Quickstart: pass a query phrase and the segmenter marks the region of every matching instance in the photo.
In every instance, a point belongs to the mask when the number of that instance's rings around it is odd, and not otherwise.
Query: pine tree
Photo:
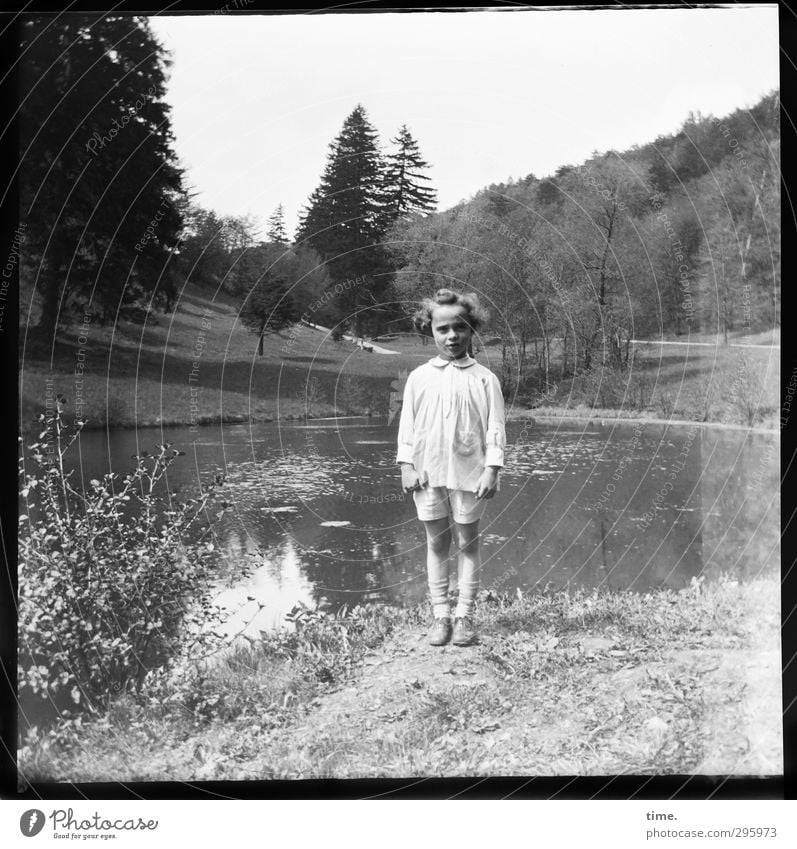
[[[417,143],[406,126],[402,125],[397,137],[390,142],[397,146],[397,151],[387,156],[387,166],[385,174],[384,187],[386,206],[386,213],[390,222],[415,212],[430,212],[434,210],[437,202],[436,192],[428,186],[421,185],[418,181],[430,182],[430,178],[421,172],[430,166],[422,159]]]
[[[21,53],[26,58],[20,67],[21,106],[20,111],[20,195],[26,221],[26,259],[37,275],[36,290],[41,299],[41,315],[36,336],[42,344],[51,344],[61,313],[69,304],[108,317],[155,289],[163,267],[177,246],[182,224],[182,173],[173,150],[170,109],[164,99],[169,60],[144,17],[101,17],[98,21],[82,14],[60,19],[29,17],[21,23]]]
[[[313,192],[301,216],[296,238],[296,244],[305,243],[316,250],[326,262],[332,280],[336,283],[361,279],[357,285],[348,286],[337,300],[340,316],[353,319],[358,334],[360,323],[360,307],[372,303],[387,282],[382,276],[386,268],[386,258],[381,242],[384,230],[383,162],[379,153],[377,133],[370,123],[363,107],[359,103],[345,121],[341,132],[332,144],[320,186]],[[362,284],[368,277],[369,289]]]
[[[285,226],[284,208],[281,202],[269,219],[267,233],[268,238],[271,242],[281,244],[288,244],[288,238]]]

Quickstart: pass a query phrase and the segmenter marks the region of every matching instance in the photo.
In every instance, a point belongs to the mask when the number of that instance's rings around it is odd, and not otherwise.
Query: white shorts
[[[452,490],[445,487],[431,487],[427,485],[421,489],[413,491],[413,496],[419,520],[424,521],[429,521],[451,516],[456,523],[467,524],[480,520],[485,512],[486,504],[486,499],[477,499],[474,492],[461,490]]]

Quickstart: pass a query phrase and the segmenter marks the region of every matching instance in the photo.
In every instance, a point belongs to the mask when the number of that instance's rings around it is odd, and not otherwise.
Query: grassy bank
[[[219,422],[273,421],[278,419],[360,414],[387,415],[399,370],[411,370],[436,354],[433,346],[407,336],[382,343],[400,354],[391,356],[361,351],[350,342],[332,342],[324,333],[304,326],[265,337],[263,357],[256,355],[256,339],[238,323],[236,304],[222,292],[217,298],[197,290],[186,290],[172,315],[152,314],[137,321],[121,320],[114,326],[75,322],[61,331],[51,351],[34,346],[35,330],[24,341],[20,379],[21,416],[25,424],[44,407],[49,383],[70,400],[67,414],[88,416],[89,426],[137,427]],[[523,416],[533,404],[540,415],[676,419],[776,428],[778,422],[778,350],[730,348],[718,343],[712,347],[640,346],[632,372],[563,381],[542,402],[530,391],[506,398],[510,415]],[[502,354],[499,341],[477,354],[479,361],[499,372]],[[772,333],[751,337],[735,337],[732,341],[772,343]]]
[[[478,646],[434,648],[426,644],[427,609],[358,608],[344,618],[311,611],[301,616],[296,633],[283,631],[238,645],[222,658],[153,678],[140,698],[116,698],[106,716],[63,729],[57,734],[30,733],[20,754],[20,772],[30,781],[102,781],[381,777],[429,775],[772,774],[782,772],[779,622],[779,580],[761,577],[743,584],[723,579],[710,585],[697,581],[681,592],[551,592],[480,602],[476,619],[482,635]]]

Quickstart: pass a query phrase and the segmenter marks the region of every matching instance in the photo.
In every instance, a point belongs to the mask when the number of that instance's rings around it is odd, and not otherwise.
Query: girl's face
[[[458,305],[441,305],[433,308],[431,326],[435,343],[440,355],[448,359],[457,359],[466,356],[473,332],[467,321],[467,311],[465,307]]]

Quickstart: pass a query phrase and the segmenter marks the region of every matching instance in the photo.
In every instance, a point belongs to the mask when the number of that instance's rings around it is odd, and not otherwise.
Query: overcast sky
[[[752,104],[779,84],[777,9],[774,5],[720,9],[440,12],[404,14],[220,15],[151,18],[152,27],[174,60],[168,91],[177,151],[199,203],[222,214],[252,214],[264,223],[279,202],[284,203],[289,234],[294,233],[298,212],[320,180],[329,146],[355,105],[362,103],[384,146],[406,122],[427,162],[443,210],[492,183],[533,174],[544,177],[563,164],[579,164],[595,150],[624,149],[678,129],[690,110],[721,116]]]

